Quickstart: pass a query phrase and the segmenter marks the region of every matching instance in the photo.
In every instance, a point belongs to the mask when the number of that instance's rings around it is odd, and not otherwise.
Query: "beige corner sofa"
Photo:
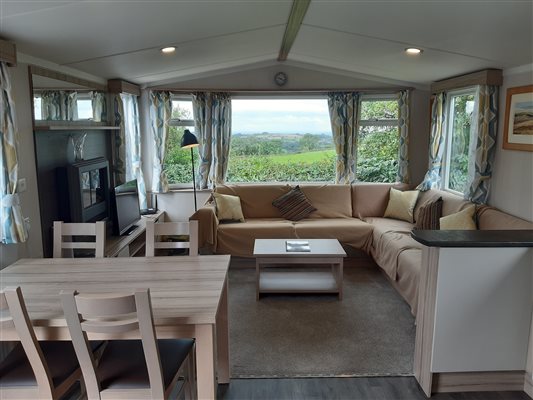
[[[199,247],[214,253],[250,257],[253,253],[254,239],[262,238],[336,238],[344,245],[363,250],[371,255],[410,306],[416,316],[422,245],[411,238],[410,234],[415,224],[383,217],[389,198],[390,187],[405,190],[409,188],[404,184],[358,183],[353,185],[305,184],[299,186],[316,210],[305,220],[291,221],[284,219],[272,204],[273,200],[289,191],[292,186],[281,184],[250,184],[217,186],[216,192],[240,197],[245,222],[220,222],[217,218],[214,204],[210,203],[199,209],[190,219],[199,221]],[[515,217],[488,206],[481,206],[477,213],[479,229],[533,229],[533,223]],[[441,197],[443,198],[443,217],[462,210],[472,204],[451,193],[435,190],[420,193],[414,213],[416,221],[422,206]]]

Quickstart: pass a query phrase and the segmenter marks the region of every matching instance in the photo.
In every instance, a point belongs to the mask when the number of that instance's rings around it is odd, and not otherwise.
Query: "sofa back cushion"
[[[302,191],[308,199],[309,201],[317,210],[310,214],[308,218],[336,218],[351,217],[352,215],[351,189],[349,185],[329,184],[302,184],[300,187]]]
[[[281,218],[279,210],[272,205],[273,201],[282,195],[290,191],[291,186],[282,184],[244,184],[240,185],[236,184],[234,185],[221,185],[216,187],[216,192],[223,194],[238,196],[241,201],[241,206],[245,219],[250,218]]]
[[[393,187],[399,190],[407,190],[410,185],[399,183],[356,183],[351,185],[352,197],[352,216],[357,218],[360,217],[383,217],[389,201],[389,196],[390,188]]]
[[[519,218],[503,212],[493,207],[484,205],[479,207],[477,212],[478,228],[482,230],[509,230],[520,229],[533,230],[533,223]]]
[[[453,214],[463,210],[473,203],[462,198],[462,197],[446,191],[431,189],[431,190],[420,192],[414,214],[416,222],[420,215],[420,209],[424,206],[435,201],[440,197],[443,199],[442,212],[443,217]]]

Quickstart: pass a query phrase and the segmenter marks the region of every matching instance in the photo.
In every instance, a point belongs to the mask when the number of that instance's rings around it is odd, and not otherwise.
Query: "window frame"
[[[91,111],[92,109],[92,99],[89,92],[78,92],[77,95],[76,104],[78,115],[78,121],[92,121],[94,120],[94,116],[91,112],[91,117],[89,118],[80,118],[79,115],[79,109],[80,111],[79,102],[82,101],[89,101],[91,106]]]
[[[178,118],[171,118],[169,121],[169,126],[178,127],[189,127],[195,128],[194,119],[183,120]],[[169,190],[193,190],[193,181],[187,183],[168,183]],[[171,94],[170,98],[171,102],[171,111],[172,109],[172,101],[190,101],[192,105],[192,95],[182,94]],[[199,189],[196,190],[199,191]]]
[[[399,127],[399,117],[397,114],[396,119],[374,119],[364,120],[360,119],[360,115],[363,102],[374,101],[390,101],[394,100],[398,101],[398,96],[395,92],[390,94],[364,94],[359,98],[358,125],[359,127],[364,126],[394,126]]]
[[[446,116],[443,129],[445,135],[444,146],[444,153],[442,162],[443,166],[441,173],[441,190],[460,196],[464,196],[464,193],[450,188],[448,187],[450,176],[451,154],[453,131],[453,109],[452,104],[455,104],[454,98],[463,95],[474,95],[474,111],[476,108],[476,104],[478,100],[476,86],[470,86],[464,88],[447,91],[447,102],[445,112],[445,116]],[[469,154],[468,161],[468,169],[469,171],[472,163],[471,154]],[[470,133],[470,143],[472,143],[472,130]]]
[[[328,97],[327,93],[307,93],[303,92],[283,93],[276,92],[270,93],[266,92],[258,94],[259,93],[246,93],[243,92],[232,94],[231,100],[324,100],[328,103]],[[276,181],[254,182],[228,182],[226,183],[243,185],[250,184],[269,184],[280,183],[292,185],[303,184],[331,184],[335,182],[335,180],[331,181],[288,181],[280,182]],[[328,123],[329,121],[329,111],[328,113]],[[334,150],[334,142],[332,148]]]
[[[169,121],[169,126],[178,126],[193,127],[195,126],[194,121],[194,117],[193,115],[193,119],[181,120],[183,119],[175,118],[171,118]],[[192,95],[176,94],[171,94],[171,108],[172,106],[172,102],[175,101],[190,101],[192,106]]]

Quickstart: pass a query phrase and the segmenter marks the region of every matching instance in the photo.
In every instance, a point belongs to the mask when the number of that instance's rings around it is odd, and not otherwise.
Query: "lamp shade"
[[[181,148],[190,148],[198,146],[199,144],[196,136],[187,129],[186,129],[181,140]]]

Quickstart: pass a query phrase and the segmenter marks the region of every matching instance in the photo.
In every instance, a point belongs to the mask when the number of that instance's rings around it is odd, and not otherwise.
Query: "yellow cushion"
[[[477,230],[476,225],[474,219],[476,208],[473,204],[465,209],[459,212],[440,218],[440,230]]]
[[[392,188],[391,187],[389,201],[383,217],[393,218],[410,222],[414,222],[413,215],[414,217],[414,210],[417,200],[419,194],[419,190],[407,191],[402,191]]]
[[[244,218],[241,206],[240,198],[237,196],[229,195],[225,195],[217,193],[213,193],[214,199],[215,199],[216,209],[218,219],[222,221],[227,220],[237,221],[244,222]]]

